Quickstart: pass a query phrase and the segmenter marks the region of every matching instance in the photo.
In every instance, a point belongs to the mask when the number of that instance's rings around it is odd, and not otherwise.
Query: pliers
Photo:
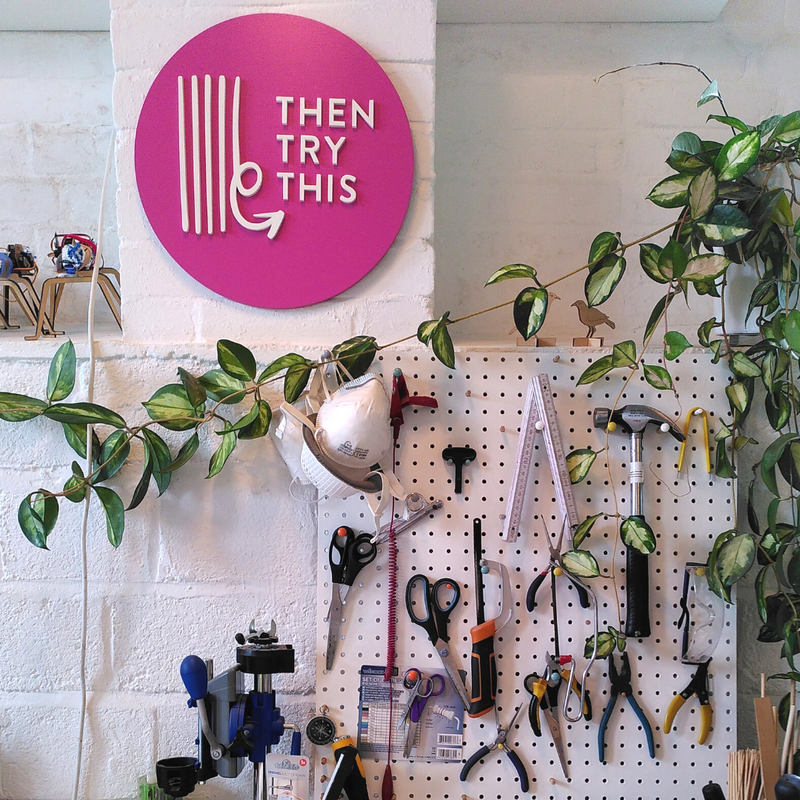
[[[542,736],[542,729],[539,710],[543,711],[555,746],[564,777],[569,778],[567,759],[560,721],[558,694],[562,682],[568,682],[570,678],[570,671],[561,668],[559,658],[548,655],[548,665],[543,678],[534,673],[525,678],[524,687],[531,695],[528,710],[528,719],[534,734],[538,736]],[[585,719],[590,720],[592,715],[591,704],[588,691],[584,695],[584,706],[581,713]],[[571,688],[580,699],[582,693],[580,683],[573,678]]]
[[[497,727],[497,733],[495,739],[490,743],[484,745],[468,758],[462,769],[460,775],[461,782],[467,780],[468,775],[473,766],[495,749],[505,752],[513,765],[520,779],[520,788],[523,793],[527,793],[529,788],[529,779],[524,765],[519,757],[506,742],[509,731],[513,726],[524,704],[523,702],[517,708],[509,725],[504,727],[500,724],[495,706],[495,716]]]
[[[631,670],[628,653],[623,651],[621,658],[622,662],[622,669],[618,673],[616,666],[613,653],[609,655],[609,676],[611,683],[611,690],[609,702],[604,711],[598,733],[599,761],[606,764],[604,754],[605,744],[604,740],[608,721],[615,706],[617,699],[620,695],[624,696],[638,718],[641,725],[644,730],[650,757],[655,759],[655,752],[652,728],[645,714],[634,697],[631,682]]]
[[[532,696],[529,704],[528,715],[531,728],[536,736],[541,736],[542,730],[539,715],[539,710],[558,709],[558,693],[561,681],[555,678],[559,673],[564,682],[568,681],[570,673],[568,669],[554,670],[548,670],[542,678],[536,673],[532,673],[525,678],[524,684],[525,688]],[[592,717],[591,698],[588,690],[584,693],[583,718],[587,721],[591,721]],[[573,677],[571,689],[580,700],[582,690],[581,683]]]
[[[692,695],[696,695],[700,704],[700,726],[698,736],[698,744],[704,744],[710,731],[712,720],[712,709],[709,698],[708,670],[711,659],[709,658],[706,662],[699,664],[696,672],[685,689],[674,697],[667,710],[664,727],[664,732],[669,733],[676,715],[683,705]]]

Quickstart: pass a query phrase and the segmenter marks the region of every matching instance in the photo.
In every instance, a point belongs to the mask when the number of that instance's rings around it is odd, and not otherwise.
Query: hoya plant
[[[652,188],[647,198],[666,212],[662,228],[626,242],[619,232],[603,231],[591,243],[586,264],[544,283],[533,266],[517,262],[500,268],[488,278],[487,287],[513,278],[527,283],[512,301],[471,313],[469,318],[511,304],[515,326],[526,340],[536,335],[547,317],[551,286],[571,276],[585,272],[584,295],[589,308],[603,305],[622,283],[632,251],[645,275],[663,290],[649,315],[641,344],[630,339],[616,344],[581,375],[578,384],[588,385],[611,373],[620,375],[621,392],[637,373],[659,391],[675,391],[668,364],[691,346],[707,347],[715,364],[723,360],[731,372],[726,392],[731,411],[730,424],[719,423],[715,438],[715,471],[718,477],[748,481],[746,523],[718,533],[708,559],[708,583],[719,596],[730,602],[732,586],[753,568],[762,642],[780,642],[790,668],[784,677],[800,679],[793,659],[800,649],[800,428],[798,275],[800,223],[796,185],[799,175],[800,111],[751,122],[728,114],[715,81],[710,81],[697,105],[718,102],[723,113],[709,115],[704,131],[678,133],[667,156],[668,174]],[[75,384],[75,352],[70,341],[60,347],[52,361],[43,398],[0,391],[0,419],[16,423],[43,416],[59,426],[67,443],[90,468],[75,460],[63,486],[33,491],[22,500],[18,513],[20,529],[32,544],[44,550],[57,522],[60,501],[78,502],[95,496],[106,513],[109,541],[118,547],[123,538],[125,514],[140,504],[151,488],[164,493],[173,474],[197,454],[202,435],[215,441],[207,478],[218,474],[241,441],[266,437],[272,414],[265,391],[280,379],[286,401],[301,397],[318,363],[291,352],[260,368],[248,347],[224,339],[217,344],[218,368],[196,375],[180,367],[175,381],[160,388],[143,404],[146,419],[132,423],[103,405],[68,401]],[[745,312],[759,330],[748,349],[733,347],[728,331],[729,268],[734,263],[751,272],[756,283]],[[451,330],[460,321],[448,313],[420,324],[415,336],[449,369],[456,366]],[[694,295],[718,297],[720,312],[692,331],[667,329],[667,311],[674,302],[689,302]],[[381,347],[371,335],[352,337],[331,350],[342,375],[358,376],[367,370]],[[586,518],[575,532],[572,551],[564,554],[564,567],[583,579],[600,575],[597,561],[585,544],[600,514]],[[647,554],[655,549],[655,537],[643,519],[619,518],[619,534],[626,546]],[[142,471],[131,497],[125,501],[109,481],[130,462],[131,446],[143,449]],[[568,466],[573,483],[586,477],[599,452],[585,449],[569,453]],[[599,656],[624,648],[624,637],[611,627],[598,638]],[[752,421],[765,419],[772,433],[760,443],[746,431]],[[159,428],[186,435],[174,454],[159,432]],[[750,448],[753,476],[739,475],[742,450]],[[652,362],[647,347],[660,346],[666,366]]]
[[[740,452],[745,448],[762,448],[751,460],[757,463],[747,489],[746,524],[719,533],[708,557],[708,582],[714,592],[730,603],[732,586],[754,567],[757,604],[762,623],[759,640],[780,643],[791,670],[782,677],[800,678],[793,659],[800,649],[800,448],[798,362],[800,355],[800,312],[797,308],[800,222],[796,189],[799,176],[800,110],[754,122],[728,115],[715,81],[704,90],[697,106],[718,100],[724,113],[708,115],[708,131],[678,133],[665,160],[670,172],[652,188],[647,199],[671,214],[665,227],[627,244],[619,232],[601,232],[590,245],[584,288],[588,307],[604,304],[621,284],[632,249],[644,274],[664,290],[648,317],[641,346],[631,339],[614,345],[611,353],[595,360],[578,379],[578,385],[593,383],[613,371],[620,372],[624,386],[640,369],[649,384],[660,391],[676,391],[668,366],[648,362],[647,345],[659,345],[667,365],[692,345],[710,349],[713,363],[724,360],[731,373],[726,391],[731,410],[730,425],[719,420],[715,440],[715,473],[722,478],[738,477]],[[525,264],[509,264],[490,275],[487,286],[517,277],[531,282],[514,300],[514,320],[521,335],[527,339],[535,335],[547,317],[549,283],[540,282],[535,269]],[[733,347],[725,311],[730,308],[728,270],[734,263],[751,272],[755,283],[745,315],[754,320],[758,333],[747,349]],[[694,331],[669,330],[664,324],[671,303],[691,300],[693,295],[719,297],[720,314],[705,321]],[[655,536],[643,520],[623,519],[618,530],[625,545],[646,554],[655,550]],[[624,638],[612,627],[597,641],[602,657],[624,646]],[[766,419],[773,434],[761,444],[746,432],[752,417]],[[574,538],[574,548],[579,549],[601,514],[583,521]],[[594,565],[584,556],[581,577],[596,576]],[[578,560],[570,553],[567,569]],[[758,502],[766,491],[768,501]]]

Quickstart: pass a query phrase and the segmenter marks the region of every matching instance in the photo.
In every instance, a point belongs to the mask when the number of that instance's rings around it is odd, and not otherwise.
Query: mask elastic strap
[[[285,401],[282,402],[280,407],[282,411],[292,417],[301,424],[310,429],[312,432],[315,431],[315,426],[307,416],[291,404],[290,404]]]

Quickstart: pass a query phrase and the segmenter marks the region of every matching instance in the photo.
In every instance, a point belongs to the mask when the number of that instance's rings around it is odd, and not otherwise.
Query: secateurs
[[[529,722],[535,735],[542,736],[542,730],[539,710],[543,712],[555,746],[561,768],[565,778],[569,779],[568,762],[561,727],[558,696],[562,681],[566,681],[569,687],[579,698],[583,698],[582,717],[590,721],[592,714],[591,702],[587,691],[582,693],[582,686],[571,676],[569,671],[561,667],[560,659],[547,653],[547,668],[542,676],[532,673],[525,678],[524,685],[527,692],[531,694],[528,711]]]
[[[471,666],[471,691],[470,704],[467,712],[470,717],[479,717],[489,712],[494,706],[497,688],[497,672],[494,648],[494,635],[512,619],[512,601],[508,571],[504,564],[483,558],[482,545],[482,521],[476,518],[473,523],[473,534],[477,625],[469,630],[472,643]],[[502,599],[500,612],[496,618],[486,621],[485,616],[483,575],[493,570],[501,576],[501,593]]]
[[[598,611],[596,598],[592,589],[564,568],[561,552],[562,543],[567,523],[565,518],[559,535],[554,544],[546,525],[542,518],[549,555],[548,566],[534,578],[527,592],[526,599],[527,610],[531,612],[535,609],[537,593],[548,574],[551,575],[551,595],[555,657],[548,666],[548,671],[553,671],[556,676],[569,663],[569,670],[563,670],[570,687],[578,686],[580,702],[578,714],[574,717],[569,714],[569,692],[565,693],[562,710],[565,719],[571,722],[577,722],[586,717],[585,708],[591,708],[586,685],[588,674],[595,660],[596,654],[598,626]],[[582,608],[592,607],[594,630],[592,655],[583,671],[580,683],[576,678],[576,661],[570,656],[561,656],[560,646],[556,578],[564,575],[576,589]]]

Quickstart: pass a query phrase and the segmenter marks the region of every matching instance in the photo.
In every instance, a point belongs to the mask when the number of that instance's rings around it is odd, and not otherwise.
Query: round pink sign
[[[185,44],[160,71],[146,97],[137,126],[135,146],[136,179],[145,213],[159,241],[186,272],[216,293],[245,304],[267,308],[293,308],[321,302],[349,288],[367,274],[387,252],[402,225],[409,202],[413,178],[413,150],[409,124],[401,100],[385,72],[363,47],[332,27],[299,16],[268,13],[238,17],[209,28]]]

